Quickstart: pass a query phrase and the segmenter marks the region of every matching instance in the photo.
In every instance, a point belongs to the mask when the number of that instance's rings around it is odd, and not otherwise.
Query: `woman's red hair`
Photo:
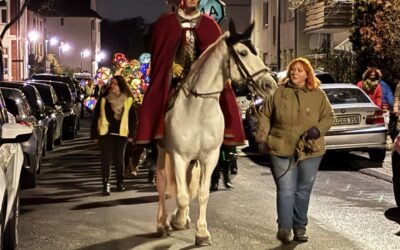
[[[285,82],[290,79],[290,71],[296,63],[300,63],[303,67],[307,75],[305,82],[306,85],[309,90],[313,90],[319,87],[321,83],[319,79],[315,77],[314,69],[313,68],[309,60],[305,58],[301,57],[300,57],[293,60],[288,64],[287,69],[287,76],[281,82]]]

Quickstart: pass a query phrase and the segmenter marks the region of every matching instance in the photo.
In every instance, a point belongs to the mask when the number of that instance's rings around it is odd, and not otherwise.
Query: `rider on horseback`
[[[151,48],[152,59],[151,82],[144,97],[139,116],[139,122],[136,140],[136,144],[148,144],[155,140],[163,138],[164,134],[164,119],[169,99],[182,78],[188,74],[193,63],[208,47],[220,37],[221,31],[217,23],[208,15],[201,14],[198,8],[199,0],[181,0],[178,11],[165,14],[158,19],[154,26]],[[225,118],[224,145],[240,145],[244,144],[245,136],[243,130],[242,123],[238,107],[236,102],[234,93],[230,85],[226,84],[220,98],[220,104]]]

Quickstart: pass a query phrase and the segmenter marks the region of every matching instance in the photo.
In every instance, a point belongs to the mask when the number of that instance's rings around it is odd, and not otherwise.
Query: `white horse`
[[[159,195],[159,204],[157,220],[157,231],[161,236],[168,235],[171,226],[178,230],[190,228],[189,207],[189,202],[198,195],[199,213],[197,224],[197,231],[195,239],[196,245],[211,245],[211,237],[207,228],[206,211],[209,195],[210,179],[219,157],[220,148],[224,137],[224,117],[219,104],[219,97],[227,80],[249,84],[254,91],[266,93],[272,93],[276,85],[263,62],[256,54],[255,50],[249,39],[254,25],[252,25],[242,34],[237,33],[233,23],[230,23],[230,31],[221,36],[217,41],[208,48],[192,66],[190,72],[182,84],[181,90],[178,94],[174,106],[166,113],[164,138],[158,142],[157,177],[157,188]],[[167,193],[172,197],[177,199],[177,209],[168,221],[166,212],[165,197]]]

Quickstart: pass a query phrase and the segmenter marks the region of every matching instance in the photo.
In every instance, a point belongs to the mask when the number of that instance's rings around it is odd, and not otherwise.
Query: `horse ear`
[[[229,28],[230,36],[233,37],[231,36],[236,36],[237,34],[236,28],[234,23],[231,17],[229,23]]]
[[[245,32],[243,32],[243,37],[248,38],[250,38],[252,32],[254,27],[254,20],[248,28],[247,28]]]

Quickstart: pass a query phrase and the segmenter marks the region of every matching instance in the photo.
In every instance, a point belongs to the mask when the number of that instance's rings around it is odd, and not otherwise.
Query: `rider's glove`
[[[181,78],[182,76],[183,71],[183,67],[181,65],[174,62],[172,68],[172,72],[173,78]]]

